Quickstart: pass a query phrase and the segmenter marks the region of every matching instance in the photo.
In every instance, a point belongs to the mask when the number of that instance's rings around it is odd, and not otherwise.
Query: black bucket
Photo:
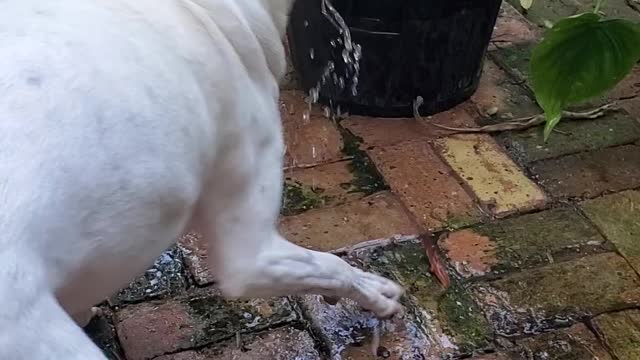
[[[328,80],[320,89],[319,102],[329,105],[338,105],[352,114],[392,117],[407,117],[413,115],[413,103],[419,95],[425,100],[420,110],[423,115],[434,114],[451,108],[468,99],[477,88],[485,55],[501,4],[501,0],[330,0],[342,16],[350,29],[354,43],[362,45],[358,91],[354,97],[348,86],[344,89]],[[316,86],[329,60],[335,63],[337,73],[341,71],[343,47],[331,47],[331,41],[339,38],[339,32],[321,12],[321,0],[297,0],[292,10],[288,33],[288,38],[293,64],[304,88],[308,90]]]

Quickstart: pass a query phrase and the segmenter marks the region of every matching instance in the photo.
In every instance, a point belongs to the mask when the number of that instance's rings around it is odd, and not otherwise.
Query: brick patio
[[[547,144],[541,142],[541,129],[485,135],[453,134],[431,126],[431,122],[455,127],[482,125],[539,113],[527,83],[528,50],[540,38],[544,22],[575,12],[581,3],[536,1],[526,19],[511,5],[504,3],[490,48],[480,88],[468,103],[424,120],[351,117],[334,123],[317,108],[303,121],[304,94],[296,89],[294,74],[289,74],[283,88],[281,107],[287,142],[285,202],[279,227],[290,240],[313,249],[336,252],[355,265],[391,277],[407,288],[403,315],[382,323],[347,300],[333,307],[314,296],[232,302],[220,299],[207,268],[204,241],[197,233],[183,237],[177,247],[164,254],[149,271],[103,304],[104,315],[93,320],[86,330],[111,359],[143,360],[284,359],[371,359],[374,328],[381,328],[378,358],[403,359],[467,358],[477,360],[556,359],[640,360],[640,119],[640,69],[610,93],[609,99],[623,99],[622,110],[593,121],[563,122]],[[418,236],[431,229],[451,279],[447,290],[429,273],[430,265]],[[604,10],[640,20],[640,14],[626,7],[624,0],[608,0]]]

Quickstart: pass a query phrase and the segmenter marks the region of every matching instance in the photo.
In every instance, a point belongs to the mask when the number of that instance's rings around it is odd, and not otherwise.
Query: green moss
[[[244,333],[263,330],[279,324],[296,320],[297,316],[286,299],[257,300],[247,301],[228,301],[219,296],[209,294],[196,296],[185,299],[184,303],[189,312],[199,326],[199,333],[193,341],[195,346],[201,346],[233,337],[238,333]]]
[[[231,337],[246,325],[249,319],[242,316],[244,312],[250,313],[247,308],[243,313],[241,308],[230,302],[225,301],[219,297],[197,297],[186,300],[186,305],[192,315],[197,321],[198,324],[203,324],[202,332],[199,337],[195,341],[197,345],[203,345],[207,343],[220,341]]]
[[[349,169],[354,177],[351,183],[351,188],[350,192],[360,192],[369,195],[384,190],[389,189],[383,178],[365,151],[361,150],[360,146],[362,142],[362,139],[354,135],[347,130],[340,128],[344,142],[343,153],[348,156],[352,157],[352,161],[349,165]]]
[[[491,332],[489,325],[483,314],[477,305],[472,299],[468,291],[461,284],[454,282],[444,295],[438,300],[438,311],[442,319],[443,329],[445,332],[454,337],[461,353],[468,353],[488,346]]]
[[[311,209],[318,208],[323,206],[333,198],[323,195],[324,189],[320,188],[313,188],[305,185],[299,182],[287,182],[284,183],[283,202],[281,212],[284,216],[296,215],[302,213]]]
[[[575,153],[631,143],[640,138],[640,128],[635,120],[624,112],[609,113],[600,119],[589,121],[563,121],[556,128],[566,134],[561,136],[551,136],[546,144],[543,139],[542,131],[538,128],[534,128],[521,132],[509,132],[499,136],[508,148],[516,149],[521,152],[524,162],[528,163]],[[587,109],[593,109],[593,106],[588,106]]]
[[[529,67],[529,63],[532,51],[536,44],[532,42],[528,42],[524,43],[517,43],[504,47],[497,47],[499,48],[491,53],[501,65],[512,70],[515,70],[522,79],[526,79],[528,77]]]
[[[548,266],[514,274],[491,283],[491,287],[509,294],[510,303],[516,308],[534,309],[545,317],[582,315],[590,313],[595,314],[610,311],[640,304],[640,282],[635,273],[629,266],[624,259],[616,254],[606,253],[590,256],[567,262],[556,263]]]
[[[596,318],[595,322],[600,331],[603,333],[604,340],[611,349],[618,359],[636,359],[640,358],[640,311],[636,310],[606,314]]]
[[[640,192],[634,191],[628,191],[585,202],[581,206],[583,210],[592,221],[627,259],[636,271],[640,271],[640,234],[640,224],[638,220],[640,217]]]
[[[516,269],[533,267],[546,264],[556,260],[564,260],[590,253],[595,253],[607,250],[599,245],[605,242],[596,229],[585,219],[572,209],[553,209],[547,211],[522,216],[489,224],[484,224],[473,228],[474,232],[491,239],[495,245],[497,263],[492,265],[492,272],[499,273]],[[576,249],[582,250],[577,253]]]
[[[482,312],[472,299],[469,292],[454,277],[450,288],[445,290],[429,271],[430,267],[425,251],[420,243],[411,243],[385,249],[373,256],[373,264],[377,270],[396,278],[403,286],[420,308],[434,312],[444,332],[451,337],[462,353],[467,353],[487,346],[490,332],[489,326]]]
[[[479,218],[475,216],[467,214],[462,214],[460,215],[451,215],[447,218],[446,225],[446,229],[451,230],[457,230],[479,222]]]

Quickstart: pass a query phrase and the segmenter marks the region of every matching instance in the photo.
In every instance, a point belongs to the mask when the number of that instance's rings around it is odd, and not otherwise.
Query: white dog
[[[305,250],[281,238],[275,227],[281,199],[283,143],[278,105],[278,81],[286,70],[282,38],[292,0],[0,0],[0,360],[89,360],[105,358],[77,324],[86,321],[87,310],[143,272],[188,226],[198,228],[208,240],[212,270],[223,293],[230,298],[261,297],[308,293],[350,298],[384,318],[398,311],[401,288],[389,280],[355,269],[334,255]]]

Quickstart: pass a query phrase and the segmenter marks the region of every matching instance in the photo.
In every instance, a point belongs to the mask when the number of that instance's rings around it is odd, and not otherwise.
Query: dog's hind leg
[[[402,293],[401,288],[393,282],[379,276],[356,269],[338,257],[331,254],[308,250],[287,241],[275,230],[281,202],[282,180],[282,153],[276,143],[278,137],[274,135],[274,141],[253,141],[263,146],[257,149],[246,146],[236,146],[225,154],[225,158],[216,167],[216,173],[224,175],[214,177],[199,207],[195,220],[208,241],[208,249],[211,269],[223,293],[230,297],[265,297],[313,293],[333,298],[350,298],[383,318],[392,315],[401,309],[398,300]]]
[[[42,290],[28,294],[29,284],[20,284],[21,288],[9,294],[11,300],[2,302],[3,309],[0,313],[0,359],[23,360],[51,360],[55,359],[76,360],[106,360],[106,358],[98,348],[83,331],[64,310],[53,295]]]

